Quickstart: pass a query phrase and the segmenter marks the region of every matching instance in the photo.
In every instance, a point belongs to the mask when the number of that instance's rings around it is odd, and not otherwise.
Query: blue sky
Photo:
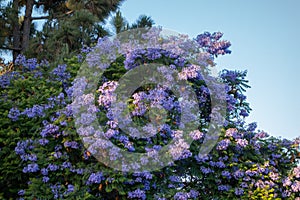
[[[256,0],[249,1],[229,0],[224,1],[208,0],[190,0],[186,1],[174,0],[126,0],[121,7],[121,11],[130,24],[135,21],[141,13],[152,17],[157,25],[173,30],[177,32],[187,34],[192,38],[198,34],[207,31],[211,32],[220,31],[224,33],[223,38],[232,42],[232,54],[217,58],[218,69],[225,69],[248,70],[248,78],[252,88],[248,90],[247,94],[248,100],[253,110],[247,122],[257,121],[259,130],[267,131],[270,135],[279,136],[292,139],[300,135],[300,66],[298,62],[300,55],[300,0],[266,0],[262,1]]]

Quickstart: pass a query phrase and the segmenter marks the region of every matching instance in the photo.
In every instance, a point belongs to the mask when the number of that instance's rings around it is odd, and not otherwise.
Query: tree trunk
[[[19,0],[14,0],[13,3],[13,18],[14,16],[12,27],[13,25],[13,62],[15,61],[17,57],[20,53],[20,50],[18,50],[21,46],[21,35],[19,21],[19,17],[18,13],[19,9]]]
[[[27,0],[26,3],[26,7],[23,25],[23,29],[22,46],[22,50],[21,52],[23,53],[28,49],[30,36],[30,31],[32,19],[31,18],[34,4],[34,0]]]

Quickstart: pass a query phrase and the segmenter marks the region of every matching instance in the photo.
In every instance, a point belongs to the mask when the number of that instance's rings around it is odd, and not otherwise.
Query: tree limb
[[[38,17],[31,17],[31,20],[41,20],[48,19],[51,17],[49,16],[40,16]]]
[[[21,49],[22,48],[18,48],[10,47],[0,46],[0,49],[5,50],[9,50],[20,51]]]

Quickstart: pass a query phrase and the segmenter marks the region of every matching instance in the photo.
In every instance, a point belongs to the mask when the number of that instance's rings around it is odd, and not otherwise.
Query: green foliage
[[[51,115],[51,112],[47,113],[44,118],[30,118],[23,116],[15,123],[8,118],[9,110],[14,107],[18,107],[22,111],[37,104],[42,105],[47,103],[47,98],[58,95],[62,90],[60,82],[56,81],[51,82],[43,78],[35,78],[33,73],[30,72],[22,74],[24,78],[15,80],[12,81],[10,86],[0,90],[0,116],[1,120],[0,139],[0,170],[1,174],[0,179],[0,185],[2,196],[5,198],[11,198],[15,199],[18,190],[26,185],[29,180],[28,175],[22,173],[22,168],[19,168],[24,164],[15,153],[14,150],[18,141],[22,140],[35,138],[39,133],[41,125],[43,120]],[[43,73],[48,74],[47,69]],[[55,110],[51,111],[55,113]]]
[[[242,119],[234,120],[241,115],[241,110],[249,108],[242,95],[248,85],[243,72],[223,72],[220,77],[228,86],[228,97],[234,100],[231,104],[232,108],[227,111],[228,125],[222,129],[217,145],[209,154],[202,157],[198,156],[199,149],[204,142],[203,137],[194,140],[189,149],[192,156],[177,160],[171,165],[157,171],[149,172],[147,178],[139,174],[121,172],[113,170],[97,160],[85,147],[75,128],[75,120],[66,107],[71,102],[71,98],[67,98],[71,84],[82,65],[85,54],[65,59],[66,69],[62,70],[62,66],[51,63],[51,65],[38,64],[31,70],[24,64],[16,67],[19,75],[0,91],[0,160],[0,199],[16,199],[21,196],[25,199],[115,199],[128,199],[130,192],[138,190],[145,193],[146,199],[157,199],[161,197],[168,199],[178,199],[182,198],[191,191],[198,192],[196,199],[272,199],[281,198],[280,192],[291,191],[290,186],[282,182],[287,176],[294,185],[299,179],[299,174],[297,166],[297,156],[299,152],[299,143],[272,137],[260,132],[254,132],[255,128],[240,123]],[[104,73],[102,78],[99,82],[99,86],[108,80],[116,81],[122,77],[127,71],[124,66],[125,56],[119,56]],[[207,119],[209,115],[211,102],[207,101],[201,108],[203,121],[200,128],[204,132],[208,127]],[[136,152],[144,152],[149,141],[130,138]],[[103,107],[99,106],[98,119],[105,131],[111,128],[106,122],[107,118]],[[206,86],[204,80],[193,80],[189,82],[196,92],[200,93]],[[43,113],[38,112],[33,116],[22,113],[35,106],[48,106]],[[170,141],[164,141],[162,133],[151,138],[151,145],[158,145],[162,146]],[[174,60],[163,55],[154,61],[163,65],[175,64]],[[177,114],[171,110],[168,114],[168,123],[170,127],[176,129],[177,125],[172,116]],[[139,88],[136,92],[143,91],[147,93],[154,88],[155,84],[148,84]],[[134,121],[137,125],[145,124],[147,117],[135,116]],[[137,64],[146,64],[151,62],[150,58],[141,57],[135,60]],[[16,121],[11,113],[14,108],[19,109],[21,113]],[[110,139],[117,146],[124,149],[125,144],[115,138]],[[25,141],[30,144],[21,149],[27,152],[23,154],[18,153],[20,144]],[[26,171],[29,165],[35,163],[40,169],[30,172]],[[129,98],[128,103],[129,109],[134,110],[133,98]],[[294,199],[300,195],[294,192],[284,199]],[[36,156],[36,161],[28,160],[25,156]],[[47,145],[41,144],[40,139],[47,139]],[[95,90],[95,101],[101,94]],[[21,189],[25,189],[24,194],[18,195]],[[242,172],[242,176],[236,175],[237,171]],[[243,193],[239,193],[238,189],[243,189]],[[48,169],[47,174],[41,169]],[[51,101],[57,101],[52,106]],[[219,186],[229,186],[225,189]],[[71,32],[74,30],[61,30]],[[46,125],[51,125],[52,129]]]

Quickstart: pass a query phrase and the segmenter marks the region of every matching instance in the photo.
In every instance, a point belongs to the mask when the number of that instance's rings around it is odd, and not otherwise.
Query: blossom
[[[219,41],[223,35],[224,34],[220,32],[216,32],[212,34],[208,32],[204,32],[203,34],[199,34],[196,38],[196,40],[200,46],[200,47],[205,49],[206,51],[212,55],[216,56],[220,55],[229,54],[232,52],[228,49],[231,45],[232,44],[228,41],[224,40]]]
[[[291,186],[292,191],[296,193],[296,192],[300,192],[300,181],[296,180]]]
[[[219,168],[225,168],[226,166],[223,161],[217,161],[219,162],[215,162],[215,166]]]
[[[192,139],[195,140],[199,140],[203,138],[204,134],[198,130],[194,130],[196,131],[193,131],[189,134]]]
[[[188,194],[189,199],[190,198],[194,198],[195,199],[199,196],[199,192],[194,190],[190,190]]]
[[[111,104],[113,102],[116,100],[116,96],[112,94],[117,87],[118,86],[118,82],[114,81],[107,81],[109,82],[105,82],[102,86],[99,87],[98,91],[101,93],[98,99],[98,102],[100,106],[105,106],[103,107],[108,108]]]
[[[75,141],[66,141],[65,143],[64,141],[64,146],[67,147],[73,148],[74,149],[78,149],[78,147],[79,147],[77,142]]]
[[[74,191],[75,189],[74,185],[70,184],[68,184],[67,189],[67,191],[65,191],[65,194],[68,194]]]
[[[169,153],[170,153],[174,160],[177,160],[181,158],[183,159],[184,158],[191,156],[191,154],[189,154],[189,149],[188,151],[189,146],[185,141],[184,139],[178,139],[175,143],[174,145],[170,145]]]
[[[18,195],[23,196],[25,194],[25,190],[19,190],[18,193]]]
[[[42,180],[45,184],[46,183],[51,179],[49,177],[45,176],[43,176]]]
[[[223,139],[225,140],[221,140],[217,145],[216,149],[220,151],[222,150],[226,150],[231,142],[229,139]]]
[[[300,178],[300,166],[297,166],[299,167],[296,167],[293,169],[293,173],[296,178]]]
[[[128,198],[130,199],[139,198],[137,199],[142,199],[142,200],[146,199],[146,195],[144,190],[138,189],[135,190],[130,192],[128,192]]]
[[[178,75],[180,80],[185,80],[197,78],[198,79],[202,79],[201,73],[200,72],[200,68],[201,70],[200,66],[192,65],[190,66],[182,69],[182,70]]]
[[[51,135],[55,136],[53,135],[58,134],[59,127],[53,124],[47,124],[44,128],[40,134],[42,137],[46,137]]]
[[[237,145],[241,147],[246,147],[248,145],[248,141],[245,139],[236,139]]]
[[[243,193],[244,195],[244,189],[240,188],[235,188],[235,194],[238,196],[242,195]]]
[[[39,167],[37,163],[32,163],[30,164],[29,164],[25,167],[23,168],[23,172],[26,173],[33,172],[31,173],[36,172],[39,170]]]
[[[187,200],[188,198],[188,194],[183,192],[177,192],[174,196],[174,200]]]
[[[17,121],[20,115],[21,115],[21,111],[20,113],[19,109],[15,108],[11,108],[8,115],[9,118],[13,120],[11,121]]]
[[[55,171],[59,169],[59,166],[55,164],[49,164],[47,168],[49,171]]]
[[[291,192],[287,190],[284,190],[282,193],[282,197],[285,198],[290,196],[291,194]]]
[[[48,140],[44,138],[40,139],[39,140],[39,145],[40,143],[43,147],[44,146],[49,143],[49,140]]]
[[[28,71],[32,71],[36,69],[38,65],[37,60],[36,58],[25,59],[27,58],[24,55],[20,54],[19,54],[16,59],[15,62],[16,65],[20,65],[24,68],[21,69]]]
[[[289,186],[293,183],[292,182],[288,176],[287,178],[283,179],[283,181],[282,182],[284,187]]]
[[[55,80],[60,81],[64,83],[65,81],[71,77],[70,73],[66,71],[66,67],[68,67],[64,64],[62,65],[58,65],[56,68],[55,67],[51,73],[53,76],[54,74]]]
[[[219,185],[218,188],[219,191],[228,191],[231,187],[228,185]]]
[[[102,172],[98,172],[96,173],[92,173],[89,177],[87,182],[87,186],[88,185],[95,183],[100,183],[103,179],[104,181],[104,178]]]
[[[244,177],[245,172],[244,174],[244,172],[240,170],[236,170],[233,174],[234,178],[238,180],[240,178]]]
[[[232,178],[231,177],[231,173],[230,172],[225,170],[226,171],[222,171],[222,176],[226,177],[228,179]]]
[[[22,113],[22,115],[27,115],[28,118],[41,117],[45,115],[44,111],[44,107],[39,105],[35,105],[31,108],[26,108]]]
[[[201,166],[200,169],[202,172],[202,173],[207,174],[212,173],[215,171],[213,170],[212,169]]]
[[[257,133],[254,138],[265,138],[269,136],[266,132],[262,131],[262,132]]]

